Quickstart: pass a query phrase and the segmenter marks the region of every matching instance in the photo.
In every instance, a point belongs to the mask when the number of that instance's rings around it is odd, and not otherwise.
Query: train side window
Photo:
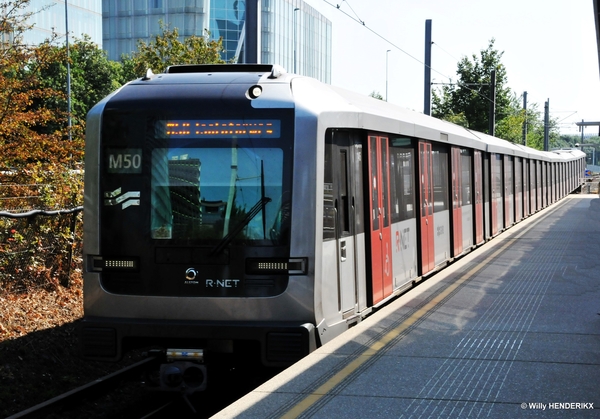
[[[377,167],[375,162],[377,162],[377,144],[376,137],[370,137],[371,139],[369,152],[371,165],[370,172],[370,181],[372,186],[371,197],[371,207],[372,227],[373,231],[379,230],[379,217],[377,213],[377,209],[379,206],[378,196],[377,171]]]
[[[396,161],[396,154],[391,146],[390,148],[390,197],[391,207],[390,209],[392,218],[392,222],[398,221],[398,215],[400,210],[399,197],[398,198],[399,193],[397,183],[397,168],[398,164]]]
[[[472,157],[470,151],[467,149],[461,149],[461,167],[462,171],[461,176],[461,180],[462,194],[461,194],[463,206],[472,204],[472,196],[471,173]]]
[[[492,199],[501,199],[502,195],[502,183],[503,179],[502,174],[502,156],[499,154],[493,154],[492,169],[493,180],[493,184]]]
[[[383,221],[384,227],[390,226],[389,201],[389,187],[388,183],[389,179],[388,164],[388,138],[382,136],[381,141],[381,152],[382,178],[381,193],[382,197],[383,211]]]
[[[342,232],[349,234],[350,232],[350,213],[348,191],[348,154],[346,149],[341,149],[339,156],[339,186],[338,184],[340,201],[338,206],[338,210]]]
[[[415,177],[414,168],[414,150],[411,145],[411,138],[393,138],[390,143],[390,175],[391,204],[392,222],[397,222],[416,217],[415,216],[414,210],[415,206],[415,200],[414,181]]]
[[[434,213],[440,212],[449,209],[449,201],[448,194],[449,190],[448,171],[448,151],[446,148],[435,145],[432,146],[433,168],[434,202]]]
[[[349,171],[351,165],[350,146],[350,136],[348,131],[340,130],[333,130],[328,132],[326,137],[324,167],[324,193],[323,240],[330,240],[335,239],[339,236],[347,236],[353,233],[353,226],[351,222],[352,213],[351,208],[351,190],[352,184]]]
[[[515,177],[515,194],[521,194],[522,192],[522,163],[521,158],[517,157],[515,159],[515,165],[514,169]]]
[[[331,133],[329,133],[325,146],[324,171],[323,211],[323,240],[330,240],[335,239],[336,218],[334,203],[333,176],[333,145],[331,141]]]

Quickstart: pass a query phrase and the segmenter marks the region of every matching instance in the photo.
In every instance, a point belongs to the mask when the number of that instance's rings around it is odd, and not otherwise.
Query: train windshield
[[[294,115],[292,109],[252,109],[243,95],[240,103],[201,98],[182,103],[175,101],[140,100],[136,89],[131,100],[110,101],[102,116],[102,142],[99,146],[99,187],[97,192],[101,200],[99,222],[102,227],[99,253],[111,267],[102,274],[103,286],[115,293],[140,293],[146,295],[278,296],[287,286],[287,275],[253,285],[246,281],[246,271],[252,271],[255,261],[289,260],[294,138]],[[212,281],[225,279],[231,281],[232,287],[211,287]],[[178,269],[180,281],[162,280],[176,276],[174,269]],[[91,196],[95,190],[88,188],[86,197]]]
[[[285,216],[286,201],[284,173],[284,150],[281,145],[279,120],[175,120],[157,122],[155,144],[152,148],[151,163],[151,207],[150,220],[151,238],[158,240],[206,240],[223,247],[232,242],[278,242],[286,225],[282,220]]]

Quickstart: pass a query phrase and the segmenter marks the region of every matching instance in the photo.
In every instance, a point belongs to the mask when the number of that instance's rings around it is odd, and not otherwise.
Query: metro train
[[[167,355],[161,370],[161,386],[187,391],[204,388],[207,368],[218,354],[252,354],[266,366],[288,366],[359,322],[372,311],[426,277],[525,218],[555,202],[579,187],[585,168],[585,154],[577,149],[543,152],[514,144],[372,98],[283,71],[278,65],[200,65],[172,66],[163,74],[151,74],[127,84],[97,104],[87,116],[84,222],[84,317],[80,331],[82,355],[88,359],[117,361],[129,349],[142,346],[162,348]],[[191,367],[202,368],[187,375]]]

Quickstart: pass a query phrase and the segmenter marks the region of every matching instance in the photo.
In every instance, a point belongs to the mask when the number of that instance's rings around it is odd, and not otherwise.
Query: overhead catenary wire
[[[328,0],[322,0],[327,4],[342,13],[355,22],[362,26],[377,37],[387,43],[395,49],[401,52],[410,58],[423,66],[428,66],[424,62],[408,52],[372,28],[367,25],[365,21],[361,19],[354,9],[350,4],[348,0],[342,0],[340,4],[335,4]],[[427,67],[432,71],[450,82],[448,83],[435,83],[438,84],[450,84],[459,86],[479,95],[487,101],[491,103],[492,99],[485,96],[477,89],[469,87],[469,84],[465,83],[452,83],[453,78],[439,71],[432,66]],[[432,41],[432,45],[434,45],[449,56],[458,62],[461,61],[445,49],[438,43]],[[344,3],[348,6],[354,15],[354,16],[343,10],[342,7]],[[483,86],[487,84],[482,83],[478,86]],[[568,117],[561,120],[561,122],[568,118]]]
[[[423,66],[427,66],[424,62],[408,52],[378,32],[367,25],[366,22],[361,19],[351,6],[347,0],[342,0],[341,4],[334,4],[327,0],[322,0],[327,4],[342,13],[355,22],[359,24],[376,36],[397,50],[401,52]],[[491,99],[484,96],[477,89],[473,89],[464,84],[460,84],[460,86],[480,95],[486,100],[491,102]],[[452,78],[430,66],[428,66],[429,69],[437,74],[452,82]],[[355,15],[353,16],[341,9],[341,8],[345,2]],[[440,45],[433,43],[437,46],[441,49]]]

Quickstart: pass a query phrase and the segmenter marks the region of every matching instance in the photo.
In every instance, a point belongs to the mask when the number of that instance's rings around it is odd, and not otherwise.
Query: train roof
[[[287,73],[281,66],[266,64],[224,64],[222,65],[191,65],[171,66],[162,74],[155,75],[150,72],[143,78],[130,82],[128,86],[151,85],[188,85],[192,84],[261,86],[262,90],[260,97],[253,99],[252,105],[257,108],[282,107],[295,108],[298,115],[318,115],[320,121],[334,125],[384,132],[435,141],[497,153],[549,161],[562,161],[580,158],[586,154],[578,150],[560,150],[549,152],[541,151],[478,132],[399,106],[368,96],[323,83],[313,78]]]
[[[368,96],[333,86],[320,84],[322,90],[329,89],[332,94],[339,95],[341,100],[335,101],[344,103],[355,112],[361,115],[356,119],[357,128],[371,129],[411,136],[423,139],[445,142],[456,145],[525,158],[532,158],[544,161],[555,161],[574,160],[586,155],[579,150],[542,151],[522,145],[514,143],[460,126]],[[304,87],[301,80],[294,78],[291,82],[293,86],[297,84]],[[320,106],[324,106],[323,93],[318,98]],[[336,108],[336,112],[346,112],[342,107]],[[305,89],[297,89],[293,87],[294,92]]]
[[[586,154],[581,150],[577,148],[565,148],[561,149],[552,150],[549,152],[560,158],[569,161],[581,158],[585,158]]]

